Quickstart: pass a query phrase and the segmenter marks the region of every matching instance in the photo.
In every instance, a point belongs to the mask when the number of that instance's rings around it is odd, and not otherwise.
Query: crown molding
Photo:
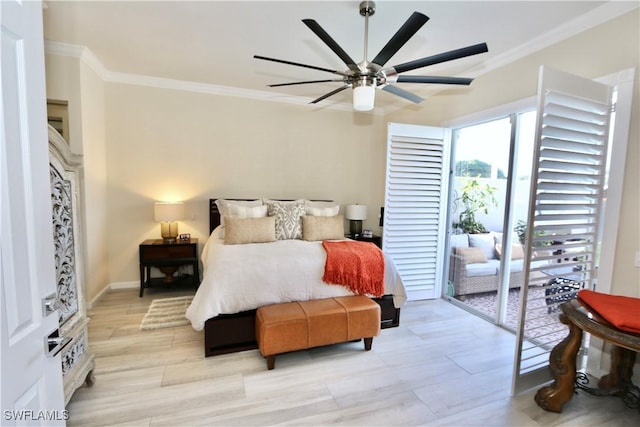
[[[635,9],[640,7],[640,3],[633,1],[610,1],[569,21],[564,24],[525,43],[501,54],[493,58],[488,62],[483,64],[481,68],[471,70],[471,77],[476,77],[481,74],[488,72],[501,67],[539,51],[618,17]]]
[[[284,95],[270,92],[196,82],[135,74],[116,72],[108,72],[105,81],[123,84],[192,92],[206,94],[223,96],[238,97],[247,99],[292,104],[305,106],[311,108],[318,107],[309,104],[308,98]],[[343,110],[352,111],[351,104],[341,103],[337,103],[329,106],[323,107],[335,110]]]
[[[224,96],[228,96],[272,102],[285,103],[304,106],[311,108],[352,111],[351,103],[335,103],[321,107],[308,103],[308,98],[290,96],[269,92],[159,77],[112,71],[108,70],[97,57],[88,47],[53,41],[45,40],[45,50],[48,54],[78,58],[91,68],[103,81],[126,84],[191,92]],[[522,45],[496,56],[490,60],[484,62],[479,66],[466,71],[465,75],[469,77],[477,77],[483,74],[506,65],[524,57],[624,14],[640,7],[639,3],[635,1],[610,1],[598,7],[567,22],[563,25],[539,36]],[[402,107],[386,109],[378,108],[368,114],[383,115],[401,109]]]
[[[214,95],[237,97],[255,100],[301,105],[311,108],[318,108],[318,105],[310,105],[307,98],[290,96],[268,92],[189,81],[129,73],[117,72],[108,70],[91,50],[85,46],[45,40],[45,52],[52,55],[71,57],[77,58],[91,68],[103,81],[124,84],[207,94]],[[351,111],[351,105],[346,103],[335,103],[321,108],[325,109]]]
[[[88,47],[84,46],[65,43],[48,40],[45,40],[44,44],[46,53],[54,55],[78,58],[88,66],[105,82],[110,72],[97,57]]]

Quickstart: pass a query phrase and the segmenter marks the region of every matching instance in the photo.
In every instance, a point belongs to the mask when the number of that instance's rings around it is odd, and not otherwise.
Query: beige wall
[[[636,74],[631,124],[624,175],[624,186],[612,284],[611,293],[640,297],[640,269],[634,266],[635,253],[640,250],[640,142],[638,122],[640,95],[640,82],[638,78],[640,67],[640,11],[636,10],[499,69],[478,77],[464,96],[457,90],[454,96],[447,96],[446,92],[425,101],[425,109],[415,112],[408,108],[404,111],[399,111],[388,116],[389,121],[438,125],[443,122],[536,95],[539,65],[548,66],[589,78],[596,78],[636,66]]]
[[[385,126],[381,117],[342,111],[318,110],[309,107],[187,92],[110,83],[106,91],[107,131],[108,197],[109,203],[107,217],[115,227],[109,234],[109,263],[112,283],[138,280],[138,244],[146,238],[159,238],[159,225],[153,221],[153,201],[184,200],[187,205],[187,220],[180,222],[180,232],[189,232],[203,243],[208,235],[208,199],[218,197],[252,197],[332,199],[343,205],[356,202],[369,205],[369,217],[364,226],[377,230],[377,212],[384,200]]]
[[[107,252],[106,184],[107,180],[106,165],[105,113],[104,83],[91,68],[78,58],[50,55],[46,55],[46,68],[47,98],[67,100],[69,104],[69,141],[73,153],[83,154],[84,178],[81,190],[84,203],[83,227],[85,231],[83,236],[84,272],[84,296],[90,303],[109,286],[109,266]]]
[[[107,179],[106,148],[105,100],[104,83],[91,68],[82,63],[80,67],[82,106],[82,132],[84,171],[85,235],[85,267],[86,296],[88,301],[93,301],[98,294],[106,289],[110,282],[108,251],[108,241],[107,237],[109,232],[107,212]]]
[[[80,60],[77,58],[49,55],[45,55],[46,84],[47,98],[52,99],[68,101],[69,134],[66,139],[74,153],[79,154],[83,154],[82,145],[81,95],[80,92]]]

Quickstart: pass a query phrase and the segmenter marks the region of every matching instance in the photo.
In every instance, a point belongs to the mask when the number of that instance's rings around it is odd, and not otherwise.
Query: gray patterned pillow
[[[306,203],[304,200],[288,201],[280,201],[265,199],[263,203],[267,205],[267,212],[268,216],[275,216],[276,240],[302,239],[302,231],[301,218],[305,215],[306,209]]]

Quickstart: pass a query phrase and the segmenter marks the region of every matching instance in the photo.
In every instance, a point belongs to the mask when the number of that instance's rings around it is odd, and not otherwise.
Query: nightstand
[[[380,248],[382,248],[382,240],[381,236],[375,236],[371,237],[367,237],[359,236],[354,239],[354,240],[358,241],[362,241],[371,242],[373,243]],[[348,238],[351,235],[347,235]]]
[[[140,291],[139,296],[142,297],[145,288],[183,283],[188,279],[196,288],[199,284],[199,266],[197,252],[197,239],[179,240],[173,243],[166,243],[161,239],[151,239],[143,241],[139,246],[140,268]],[[172,275],[183,265],[191,265],[193,269],[194,274],[177,278]],[[156,267],[165,274],[165,278],[152,278],[150,274],[151,267]]]

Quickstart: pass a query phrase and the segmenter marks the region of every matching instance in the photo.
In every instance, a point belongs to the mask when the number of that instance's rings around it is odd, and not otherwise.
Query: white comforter
[[[268,243],[225,245],[219,237],[220,226],[212,232],[206,243],[201,256],[203,264],[203,279],[186,315],[195,330],[202,330],[206,320],[221,314],[232,314],[270,304],[353,295],[345,286],[328,284],[322,281],[326,256],[325,252],[320,241],[310,242],[299,240],[285,240]],[[401,307],[406,300],[405,289],[393,262],[385,255],[385,294],[392,294],[395,307]]]

